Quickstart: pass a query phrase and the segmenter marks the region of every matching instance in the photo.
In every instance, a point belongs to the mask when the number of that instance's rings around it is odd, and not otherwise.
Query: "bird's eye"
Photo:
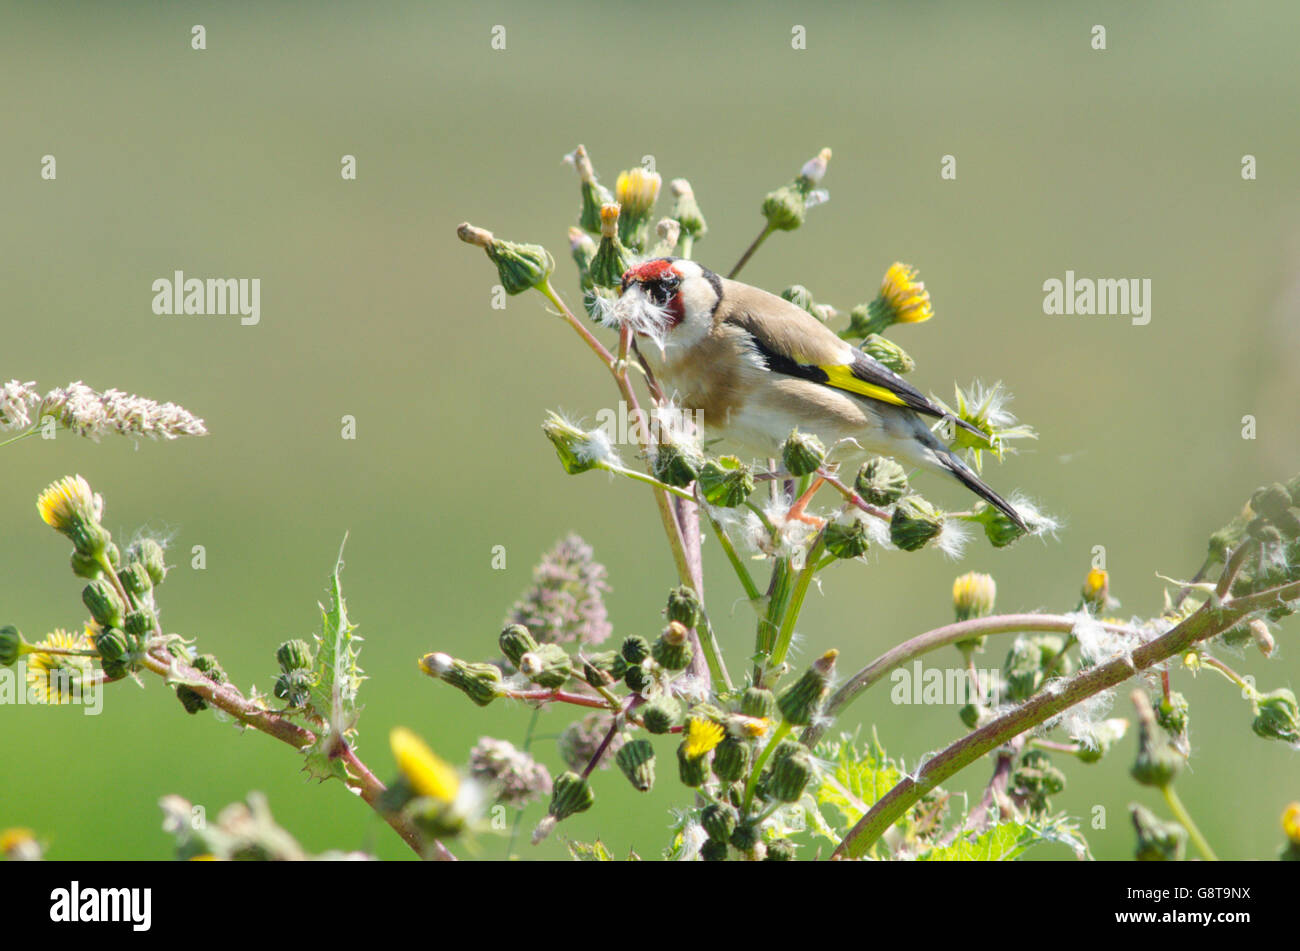
[[[647,291],[652,301],[659,306],[664,306],[676,292],[679,281],[675,279],[664,279],[647,284]]]

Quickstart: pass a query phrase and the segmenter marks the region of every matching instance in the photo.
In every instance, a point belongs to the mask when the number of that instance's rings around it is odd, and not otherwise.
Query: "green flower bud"
[[[161,584],[166,574],[165,555],[161,544],[152,538],[144,538],[133,544],[128,553],[130,560],[138,563],[144,567],[154,587]]]
[[[708,459],[700,471],[698,479],[699,486],[704,498],[709,504],[726,508],[740,506],[753,491],[755,485],[751,470],[735,456],[724,456],[716,459]]]
[[[996,548],[1006,547],[1027,533],[1026,530],[1018,525],[1005,513],[992,505],[982,502],[976,506],[970,520],[981,524],[988,540]]]
[[[707,232],[707,224],[694,195],[692,186],[686,179],[678,178],[670,182],[670,189],[675,199],[671,216],[680,223],[682,234],[687,235],[694,239],[702,238]]]
[[[813,775],[814,769],[811,754],[802,744],[794,744],[797,748],[777,756],[771,768],[771,774],[767,782],[766,789],[769,797],[784,802],[791,803],[799,800]]]
[[[686,755],[687,744],[684,740],[678,747],[677,752],[680,779],[683,785],[692,788],[698,788],[706,781],[708,770],[708,755],[691,758]]]
[[[739,814],[736,808],[728,803],[721,802],[711,804],[704,809],[701,815],[701,824],[710,839],[726,844],[730,839],[739,822]]]
[[[814,473],[824,462],[826,454],[825,447],[819,438],[813,434],[801,433],[797,428],[789,434],[782,448],[782,459],[787,470],[797,478]]]
[[[548,815],[558,821],[590,808],[594,802],[594,793],[586,779],[571,771],[566,771],[554,780]]]
[[[501,670],[493,664],[468,663],[451,657],[444,653],[436,652],[424,655],[420,662],[421,669],[427,674],[438,678],[462,691],[477,705],[486,706],[503,693]]]
[[[738,823],[730,838],[730,844],[742,852],[750,852],[761,840],[761,830],[758,822],[752,819],[747,819]]]
[[[152,610],[146,608],[138,611],[129,611],[125,616],[122,627],[127,634],[132,635],[138,639],[152,633],[156,625],[156,617]]]
[[[629,665],[624,676],[624,682],[630,691],[639,693],[645,690],[654,680],[642,665]]]
[[[550,413],[542,425],[543,433],[551,441],[566,472],[571,475],[578,474],[601,467],[609,446],[598,439],[598,431],[591,433],[583,431],[555,413]]]
[[[656,447],[653,462],[653,474],[660,482],[677,487],[685,487],[697,480],[701,468],[705,463],[704,456],[690,448],[667,442],[663,442]]]
[[[95,621],[103,627],[121,627],[123,623],[126,607],[114,587],[106,579],[97,579],[86,585],[82,593],[83,600]]]
[[[1139,746],[1137,758],[1130,771],[1132,776],[1141,784],[1163,788],[1173,782],[1184,762],[1183,758],[1157,730],[1156,717],[1149,699],[1144,691],[1134,691],[1133,701],[1138,710],[1139,724]]]
[[[524,654],[538,650],[538,644],[526,627],[520,624],[512,624],[504,629],[499,636],[499,646],[503,654],[517,670]]]
[[[664,694],[642,707],[640,711],[645,728],[649,733],[662,735],[667,733],[680,722],[682,712],[680,703],[674,698]]]
[[[766,718],[774,718],[776,714],[776,701],[774,693],[768,689],[751,686],[744,691],[741,698],[740,712],[746,716]]]
[[[1033,694],[1041,682],[1041,673],[1042,667],[1041,652],[1036,642],[1030,637],[1021,636],[1014,641],[1004,662],[1003,671],[1006,687],[1007,699],[1013,702],[1023,701]]]
[[[632,635],[624,639],[620,648],[623,658],[630,664],[639,664],[650,656],[651,651],[649,643],[643,637]]]
[[[701,603],[695,592],[691,587],[683,585],[670,590],[665,613],[667,618],[671,622],[676,621],[688,628],[692,629],[698,626],[700,619]]]
[[[15,663],[19,657],[26,653],[30,652],[30,647],[24,639],[20,632],[12,625],[0,626],[0,667],[8,667]]]
[[[781,297],[797,306],[821,322],[826,324],[837,315],[834,307],[817,303],[808,289],[801,285],[792,285],[781,292]]]
[[[913,495],[903,498],[898,502],[891,519],[890,532],[892,542],[901,549],[907,551],[915,551],[921,549],[942,532],[944,515],[927,501],[919,496]]]
[[[700,848],[700,857],[702,861],[710,862],[715,861],[725,861],[728,857],[728,847],[725,841],[721,842],[711,839],[707,839]]]
[[[601,226],[600,230],[601,238],[595,255],[592,260],[588,273],[594,287],[601,288],[621,289],[622,275],[634,264],[634,259],[619,237],[620,206],[616,204],[605,204],[600,211]]]
[[[572,658],[559,644],[548,643],[539,645],[535,651],[531,651],[521,656],[518,670],[532,682],[544,688],[556,689],[563,686],[573,674]]]
[[[288,707],[297,708],[304,706],[309,701],[312,679],[309,672],[301,669],[297,669],[282,674],[278,677],[273,690],[275,696],[285,702]]]
[[[725,783],[734,783],[746,774],[751,758],[751,752],[749,744],[735,737],[728,736],[721,741],[714,751],[712,767],[715,775]]]
[[[1012,775],[1012,783],[1030,799],[1042,807],[1046,807],[1046,797],[1058,794],[1064,790],[1066,781],[1064,773],[1052,764],[1049,756],[1042,750],[1030,750],[1024,754],[1018,767]]]
[[[973,703],[968,702],[959,709],[958,713],[960,721],[969,729],[974,730],[979,723],[980,713],[980,707]]]
[[[131,563],[117,571],[118,578],[126,592],[130,595],[139,598],[148,594],[152,588],[152,581],[144,566],[136,563]]]
[[[277,661],[282,671],[286,673],[296,669],[307,669],[312,666],[314,653],[308,643],[301,639],[292,639],[282,643],[277,649],[276,654]]]
[[[1095,763],[1110,751],[1114,744],[1124,737],[1127,731],[1128,723],[1125,719],[1113,718],[1096,725],[1090,732],[1091,743],[1080,742],[1080,747],[1076,753],[1076,758],[1085,763]]]
[[[554,261],[549,253],[540,245],[524,244],[496,239],[490,231],[473,227],[467,222],[460,225],[457,232],[462,241],[484,248],[489,258],[497,267],[501,283],[508,294],[516,295],[546,282],[554,269]]]
[[[1287,487],[1277,483],[1256,490],[1251,499],[1251,508],[1264,517],[1287,539],[1294,539],[1300,536],[1300,521],[1291,510],[1293,503]]]
[[[626,665],[619,654],[615,651],[606,651],[585,656],[583,663],[583,677],[590,686],[608,686],[621,679],[626,670]]]
[[[652,788],[655,778],[655,751],[652,743],[644,738],[639,738],[630,741],[620,748],[615,755],[615,762],[637,791],[646,792]]]
[[[116,660],[101,659],[101,668],[107,680],[119,680],[126,676],[130,673],[130,664],[125,660],[120,659]]]
[[[102,576],[103,570],[98,558],[82,554],[81,552],[74,550],[70,559],[71,568],[76,576],[88,579],[96,579]]]
[[[208,704],[203,697],[187,685],[179,684],[176,688],[176,696],[188,714],[194,715],[207,708]]]
[[[900,500],[908,491],[908,482],[906,473],[902,466],[891,458],[875,457],[862,465],[855,480],[854,487],[857,494],[865,501],[875,505],[888,505]]]
[[[668,671],[684,670],[690,663],[693,651],[689,641],[689,631],[681,622],[672,621],[652,647],[652,655],[655,661]]]
[[[1257,697],[1255,703],[1256,714],[1252,726],[1255,733],[1264,738],[1278,739],[1291,744],[1300,743],[1300,713],[1294,693],[1285,687]]]
[[[762,214],[767,219],[770,230],[796,230],[803,222],[815,187],[825,173],[831,154],[830,149],[823,149],[819,155],[807,163],[794,181],[770,193],[765,197],[762,207]]]
[[[857,518],[851,518],[846,522],[830,522],[824,528],[823,540],[827,551],[838,558],[845,559],[857,558],[866,553],[870,545],[865,524]]]
[[[595,172],[585,147],[580,144],[573,154],[573,161],[580,177],[582,202],[579,220],[582,229],[593,234],[599,234],[601,230],[600,223],[600,211],[603,206],[613,201],[613,197],[609,190],[598,183]]]
[[[767,854],[764,861],[774,862],[779,861],[794,861],[797,847],[793,842],[787,839],[777,839],[767,843]]]
[[[912,371],[915,367],[915,362],[905,350],[892,341],[877,334],[870,334],[862,342],[860,346],[862,350],[892,371],[901,375]]]
[[[208,679],[218,684],[229,683],[227,674],[214,654],[199,654],[192,660],[192,666],[199,671]],[[311,679],[309,674],[307,680]]]
[[[777,706],[786,721],[797,726],[807,726],[820,712],[822,703],[829,689],[829,683],[838,654],[838,650],[829,650],[812,664],[800,678],[783,691],[777,698]]]
[[[1156,722],[1174,737],[1185,737],[1188,725],[1189,707],[1187,700],[1181,693],[1176,691],[1170,693],[1168,697],[1162,697],[1155,707]]]
[[[1186,837],[1187,833],[1180,824],[1174,822],[1164,823],[1150,809],[1133,803],[1130,807],[1137,838],[1135,858],[1140,861],[1180,861],[1184,857]]]
[[[591,291],[593,287],[589,271],[597,249],[596,243],[579,227],[570,227],[568,231],[571,255],[578,271],[580,289],[585,293]]]

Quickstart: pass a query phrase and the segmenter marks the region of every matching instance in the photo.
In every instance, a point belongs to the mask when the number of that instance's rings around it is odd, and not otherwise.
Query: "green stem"
[[[747,249],[728,275],[728,279],[734,279],[749,260],[767,238],[775,230],[769,222]]]
[[[1161,790],[1168,805],[1178,821],[1187,831],[1192,841],[1205,860],[1212,861],[1217,861],[1217,857],[1202,835],[1175,791],[1173,785],[1169,782]]]
[[[29,437],[36,434],[39,430],[39,422],[27,430],[17,435],[4,440],[0,442],[0,447],[2,447]]]
[[[1216,658],[1203,654],[1199,656],[1200,663],[1215,670],[1242,690],[1244,696],[1251,698],[1257,697],[1258,693],[1253,686],[1231,668]]]
[[[777,557],[774,563],[767,596],[767,610],[757,623],[754,680],[755,686],[762,686],[764,672],[779,632],[792,589],[792,572],[789,557]]]
[[[693,496],[684,489],[664,483],[645,473],[612,464],[604,464],[599,467],[604,470],[651,486],[660,490],[688,500],[694,500]]]
[[[778,745],[792,730],[792,725],[787,721],[783,719],[756,760],[746,783],[741,815],[747,816],[752,804],[758,779],[761,775],[762,769]]]
[[[789,604],[785,611],[769,663],[769,667],[777,667],[783,663],[793,635],[795,626],[817,567],[817,562],[824,549],[824,527],[805,557],[805,565],[798,575]]]
[[[705,512],[716,537],[743,588],[750,601],[755,603],[761,600],[762,596],[752,576],[725,530],[707,507],[702,505],[701,510]]]

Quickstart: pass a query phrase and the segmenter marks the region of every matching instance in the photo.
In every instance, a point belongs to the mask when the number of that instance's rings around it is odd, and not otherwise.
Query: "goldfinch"
[[[700,415],[707,434],[721,436],[758,457],[777,457],[786,438],[795,428],[818,435],[828,446],[840,442],[855,455],[885,455],[949,474],[1027,531],[1023,517],[934,435],[922,417],[946,418],[975,433],[979,431],[944,411],[900,376],[841,338],[800,307],[761,289],[723,278],[692,260],[657,257],[626,271],[612,317],[652,342],[638,348],[668,397]]]

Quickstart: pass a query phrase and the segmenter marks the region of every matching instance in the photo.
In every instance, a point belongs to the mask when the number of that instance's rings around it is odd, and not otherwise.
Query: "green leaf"
[[[815,793],[818,804],[835,806],[844,818],[846,830],[856,823],[879,799],[903,778],[903,773],[886,754],[873,730],[871,741],[864,750],[858,752],[854,737],[842,733],[838,740],[823,742],[817,746],[816,756],[831,763]]]
[[[310,690],[308,704],[316,719],[313,726],[318,738],[315,743],[304,749],[309,773],[315,778],[323,780],[332,777],[347,780],[344,765],[338,754],[341,743],[351,742],[360,710],[357,699],[361,682],[365,679],[358,665],[360,637],[355,634],[355,626],[349,619],[341,588],[341,572],[344,566],[342,545],[332,575],[328,606],[322,604],[322,633],[315,637],[317,648],[313,672],[315,681]]]
[[[917,856],[918,861],[1008,861],[1016,859],[1030,848],[1043,843],[1065,844],[1080,858],[1090,857],[1086,842],[1079,833],[1077,827],[1062,815],[1041,822],[1013,821],[1001,823],[972,838],[968,835],[960,837],[949,845],[934,847]]]
[[[574,840],[568,840],[567,845],[571,856],[578,861],[597,861],[604,862],[614,860],[601,840],[597,839],[590,843],[586,843]]]

